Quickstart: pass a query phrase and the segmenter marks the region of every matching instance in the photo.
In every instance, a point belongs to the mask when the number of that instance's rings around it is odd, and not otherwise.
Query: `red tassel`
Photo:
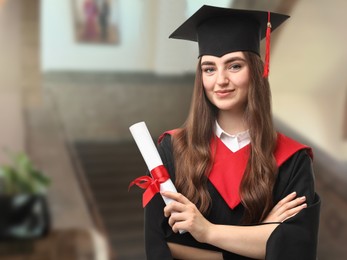
[[[266,33],[266,44],[265,59],[264,70],[263,77],[266,78],[268,77],[269,73],[270,54],[270,41],[271,27],[270,16],[270,12],[268,12],[268,19]]]

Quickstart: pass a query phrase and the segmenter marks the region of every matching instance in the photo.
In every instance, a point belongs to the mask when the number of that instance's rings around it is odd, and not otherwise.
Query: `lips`
[[[219,90],[215,91],[215,94],[219,97],[225,97],[234,92],[236,90],[234,89],[222,89],[224,90]]]

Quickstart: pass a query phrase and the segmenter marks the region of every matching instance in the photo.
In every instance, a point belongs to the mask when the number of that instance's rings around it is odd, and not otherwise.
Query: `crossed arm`
[[[209,222],[199,211],[194,204],[189,201],[186,197],[179,193],[167,192],[161,194],[175,200],[164,208],[164,215],[169,218],[169,224],[175,233],[179,230],[187,230],[197,241],[210,244],[230,252],[256,259],[264,259],[266,252],[266,243],[271,234],[280,223],[293,216],[307,206],[305,202],[306,197],[296,197],[296,193],[293,192],[277,203],[264,221],[264,225],[246,226],[219,225]],[[180,258],[186,256],[190,258],[193,248],[186,248],[182,251],[180,246],[168,244],[174,256],[178,251],[180,254]],[[219,259],[218,256],[214,258]]]

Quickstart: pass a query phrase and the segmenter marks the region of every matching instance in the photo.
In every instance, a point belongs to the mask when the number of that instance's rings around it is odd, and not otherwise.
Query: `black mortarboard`
[[[243,10],[217,7],[204,5],[189,18],[168,37],[171,38],[194,41],[198,42],[199,48],[199,57],[203,55],[211,55],[220,57],[227,53],[238,51],[249,51],[260,54],[260,41],[265,37],[267,33],[270,34],[270,29],[274,30],[290,16],[270,12],[247,10]]]

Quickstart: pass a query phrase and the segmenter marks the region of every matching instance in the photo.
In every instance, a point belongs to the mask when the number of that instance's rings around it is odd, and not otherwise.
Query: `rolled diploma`
[[[129,127],[131,133],[140,151],[147,166],[150,172],[151,170],[163,164],[160,156],[155,145],[146,125],[145,122],[139,122]],[[170,178],[168,180],[160,184],[160,191],[168,191],[177,192],[176,188]],[[162,196],[163,199],[166,205],[173,201],[172,199]]]

